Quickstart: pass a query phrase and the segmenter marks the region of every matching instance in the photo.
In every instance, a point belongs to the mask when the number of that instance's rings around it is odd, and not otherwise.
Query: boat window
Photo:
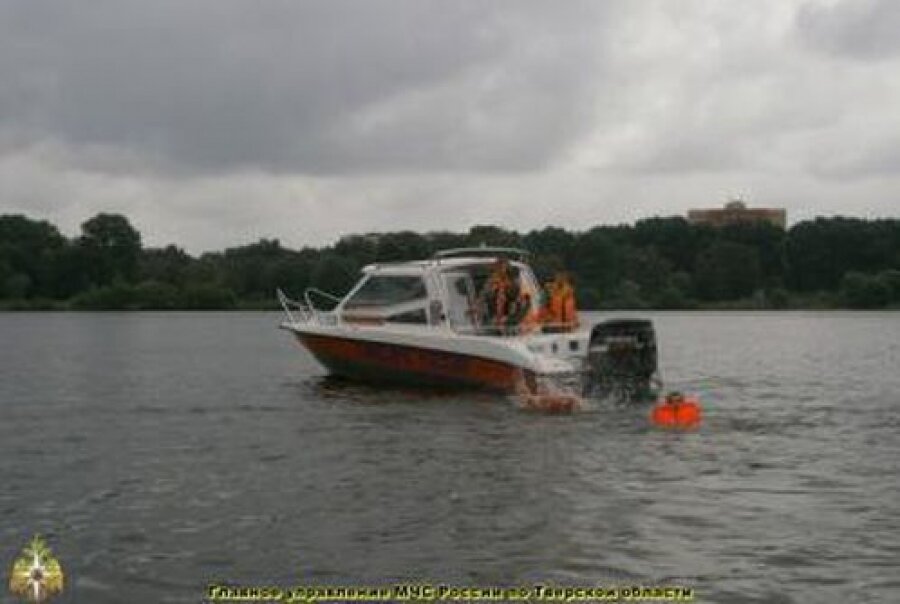
[[[515,331],[524,318],[531,311],[536,309],[540,303],[532,274],[526,265],[510,264],[507,269],[507,274],[512,284],[512,293],[499,317],[497,296],[491,291],[490,280],[495,268],[493,263],[480,263],[470,265],[456,266],[441,273],[446,285],[448,307],[447,317],[451,326],[459,332],[493,334],[507,330]],[[517,303],[525,298],[525,293],[530,299],[526,306]]]
[[[421,277],[416,276],[380,275],[372,275],[361,287],[345,304],[344,309],[354,309],[396,305],[426,298],[428,293]]]
[[[471,331],[475,328],[474,322],[475,314],[473,309],[476,302],[476,292],[470,273],[463,271],[445,272],[442,276],[446,284],[448,295],[448,302],[447,317],[452,327],[459,330]]]
[[[454,285],[455,293],[459,296],[465,297],[470,294],[469,285],[469,281],[464,277],[462,278],[458,278],[453,281]]]
[[[425,308],[415,310],[396,314],[387,317],[387,322],[394,323],[419,324],[423,324],[427,323],[427,316]]]

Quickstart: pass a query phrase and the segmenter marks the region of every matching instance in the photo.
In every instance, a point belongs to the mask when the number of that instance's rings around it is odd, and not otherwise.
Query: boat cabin
[[[528,315],[538,313],[540,305],[540,287],[525,259],[526,252],[504,248],[467,248],[442,252],[425,261],[369,265],[363,269],[363,277],[333,310],[337,320],[344,323],[367,325],[401,324],[448,328],[459,333],[493,335],[518,334],[522,320]],[[498,273],[503,275],[505,290],[501,301],[493,297]],[[510,311],[498,313],[500,307]]]

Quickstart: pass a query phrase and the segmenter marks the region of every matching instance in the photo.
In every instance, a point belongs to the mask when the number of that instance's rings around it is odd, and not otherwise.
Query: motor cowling
[[[623,400],[638,400],[652,398],[657,384],[658,362],[655,332],[651,321],[643,319],[615,319],[596,324],[592,330],[588,347],[586,395],[599,398],[612,397]]]

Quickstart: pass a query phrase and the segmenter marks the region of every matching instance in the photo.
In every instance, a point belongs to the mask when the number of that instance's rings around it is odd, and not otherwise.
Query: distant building
[[[688,211],[688,219],[691,224],[704,224],[718,227],[743,222],[752,222],[761,221],[768,222],[777,227],[782,229],[786,228],[786,210],[782,208],[747,208],[746,204],[740,200],[729,201],[722,209],[692,209]]]

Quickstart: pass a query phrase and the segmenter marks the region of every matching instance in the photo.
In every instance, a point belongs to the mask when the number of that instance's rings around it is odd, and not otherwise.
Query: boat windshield
[[[409,303],[427,298],[427,292],[425,284],[420,276],[397,275],[372,275],[365,282],[344,304],[344,309],[350,310],[357,309],[372,309]]]

